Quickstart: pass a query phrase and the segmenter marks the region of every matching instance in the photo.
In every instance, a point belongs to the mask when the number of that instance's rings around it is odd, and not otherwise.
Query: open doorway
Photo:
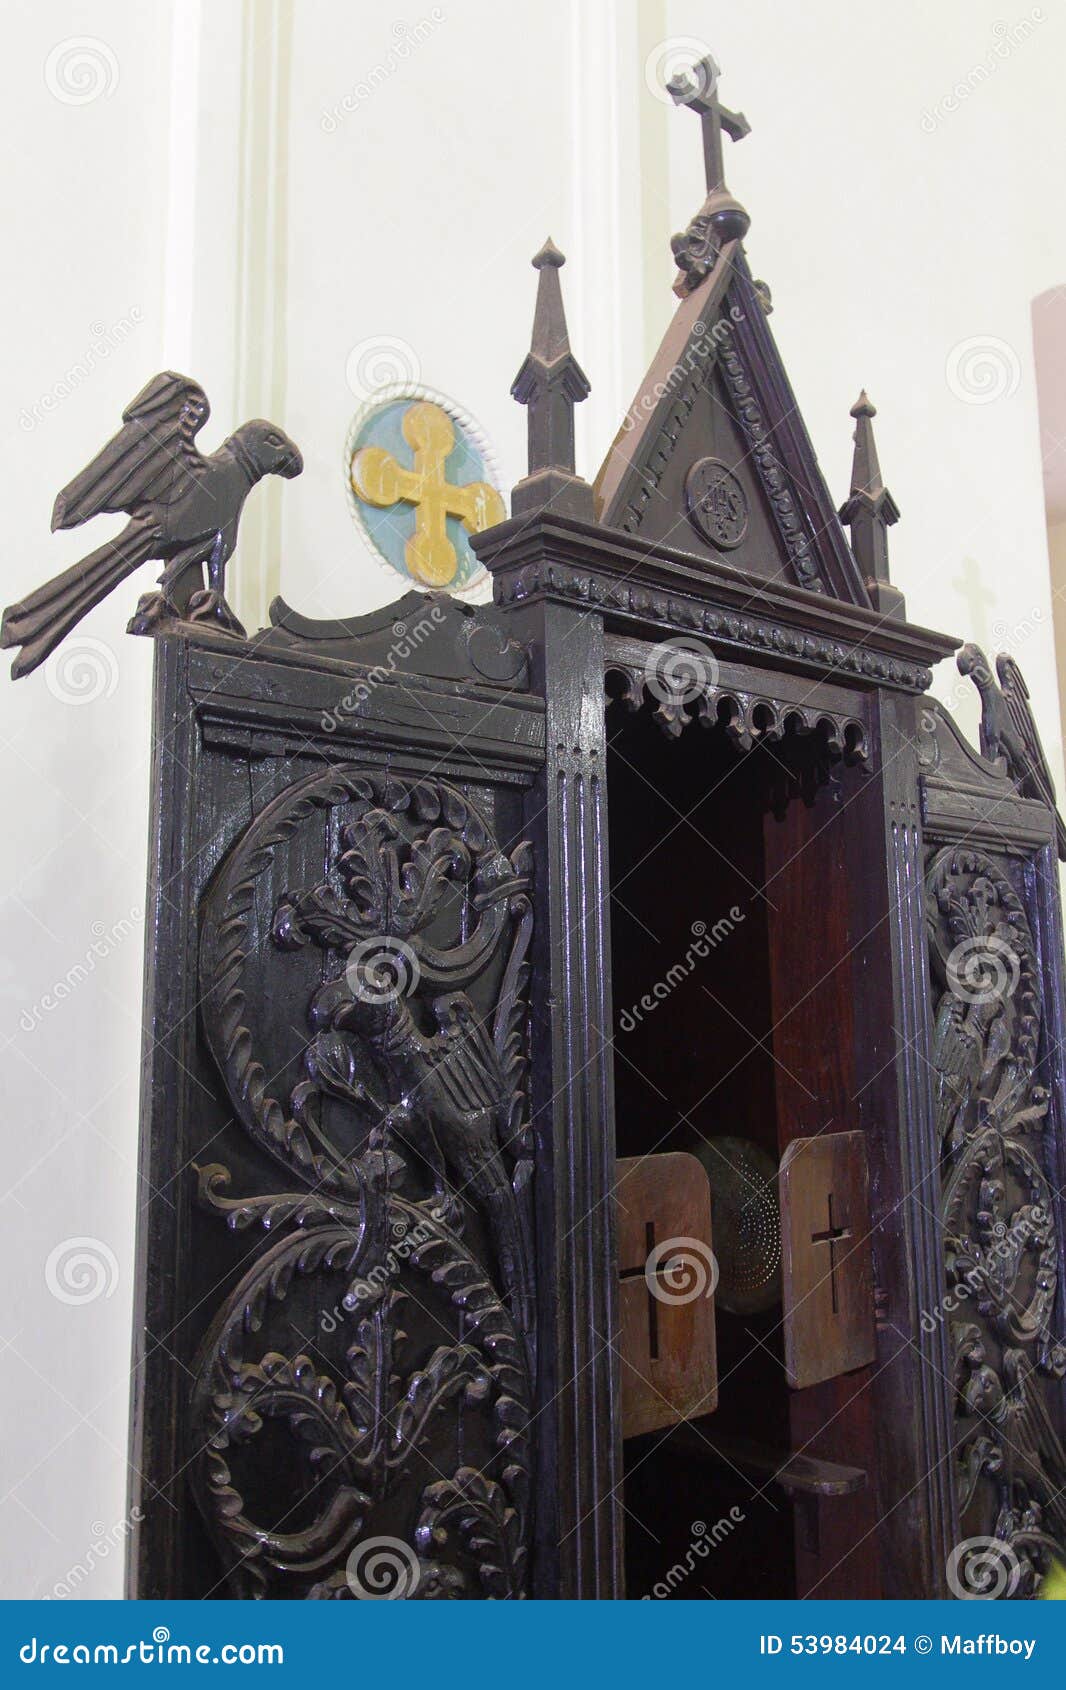
[[[868,912],[853,896],[864,820],[863,773],[828,755],[819,735],[789,733],[739,752],[721,726],[665,737],[649,703],[634,711],[617,699],[608,710],[608,795],[617,1152],[627,1158],[684,1150],[701,1160],[711,1184],[713,1235],[721,1273],[715,1299],[719,1385],[716,1411],[625,1443],[626,1594],[679,1599],[796,1597],[830,1573],[823,1595],[877,1595],[876,1545],[864,1541],[876,1517],[870,1420],[859,1377],[794,1392],[785,1378],[776,1171],[784,1147],[796,1136],[854,1128],[855,1054],[863,1018],[856,996]]]

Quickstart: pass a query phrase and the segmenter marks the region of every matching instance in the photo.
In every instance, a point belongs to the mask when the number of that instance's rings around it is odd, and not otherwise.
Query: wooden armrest
[[[827,1497],[850,1495],[866,1487],[867,1475],[863,1469],[806,1455],[771,1448],[746,1439],[723,1437],[713,1423],[708,1422],[706,1432],[696,1422],[680,1423],[669,1436],[669,1442],[687,1455],[712,1464],[727,1464],[775,1482],[788,1494]]]

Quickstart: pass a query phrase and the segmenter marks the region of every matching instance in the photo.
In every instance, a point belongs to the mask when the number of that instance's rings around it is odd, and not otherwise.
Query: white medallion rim
[[[441,593],[459,600],[485,602],[491,579],[489,572],[479,563],[476,575],[462,588],[429,585],[415,580],[386,559],[374,541],[364,517],[362,505],[351,484],[351,460],[359,433],[369,417],[385,405],[401,399],[430,402],[440,407],[463,432],[481,455],[487,477],[507,507],[506,483],[500,462],[486,432],[471,412],[439,390],[423,384],[404,381],[385,384],[375,389],[361,402],[352,418],[346,433],[342,464],[346,499],[350,515],[376,565],[394,581],[402,581],[408,589],[426,594]]]

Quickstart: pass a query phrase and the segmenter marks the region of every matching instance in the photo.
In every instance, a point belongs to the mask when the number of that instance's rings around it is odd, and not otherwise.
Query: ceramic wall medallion
[[[485,435],[471,415],[443,395],[420,386],[407,384],[378,390],[359,410],[350,427],[345,448],[345,479],[352,517],[383,565],[410,586],[462,595],[478,591],[487,578],[469,543],[470,537],[506,519],[507,509],[499,488],[503,480]]]

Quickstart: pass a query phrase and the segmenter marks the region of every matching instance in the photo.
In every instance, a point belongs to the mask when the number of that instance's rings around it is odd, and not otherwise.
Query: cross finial
[[[751,223],[747,211],[725,187],[722,139],[723,129],[735,142],[751,132],[745,115],[723,108],[718,97],[719,66],[708,54],[687,74],[679,73],[666,84],[674,103],[692,109],[700,118],[703,142],[707,196],[703,206],[683,235],[676,235],[670,243],[680,271],[674,288],[682,297],[698,287],[715,266],[722,244],[743,239]]]
[[[713,57],[709,54],[695,65],[691,73],[677,73],[666,86],[675,104],[686,106],[700,116],[702,130],[707,191],[709,195],[725,187],[723,153],[721,139],[723,129],[735,142],[743,139],[750,131],[750,126],[743,113],[734,112],[722,106],[718,97],[719,68]]]

